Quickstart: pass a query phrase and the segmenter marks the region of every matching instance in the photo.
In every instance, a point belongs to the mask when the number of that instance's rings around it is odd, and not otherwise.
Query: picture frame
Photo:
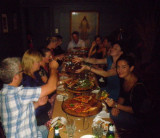
[[[2,32],[4,33],[8,33],[8,23],[7,14],[1,14],[2,22]]]
[[[80,35],[80,39],[84,40],[85,41],[85,45],[88,47],[89,47],[94,39],[95,36],[98,35],[99,31],[99,12],[93,11],[71,11],[71,22],[70,26],[71,30],[70,28],[71,32],[70,30],[71,33],[75,31],[78,31]]]

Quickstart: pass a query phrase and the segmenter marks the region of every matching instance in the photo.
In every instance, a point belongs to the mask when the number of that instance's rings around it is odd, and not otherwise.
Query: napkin
[[[68,99],[68,94],[62,95],[60,95],[60,94],[56,96],[56,99],[59,101],[64,101]]]
[[[52,128],[58,123],[61,123],[62,125],[66,125],[67,120],[63,117],[55,117],[57,118],[52,119],[51,124],[51,128]],[[64,128],[62,127],[60,128],[58,129],[60,129]],[[60,122],[58,122],[58,121],[59,121]]]
[[[57,88],[58,91],[64,91],[65,89],[64,90],[64,85],[59,85]]]
[[[103,110],[104,111],[102,111],[96,115],[96,117],[101,118],[109,118],[110,116],[110,114]]]
[[[97,89],[95,90],[93,90],[92,93],[99,93],[101,91]]]

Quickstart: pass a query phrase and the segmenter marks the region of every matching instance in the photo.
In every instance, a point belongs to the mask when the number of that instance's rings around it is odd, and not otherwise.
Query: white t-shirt
[[[69,42],[67,50],[68,49],[74,50],[72,49],[75,47],[85,47],[85,42],[83,40],[79,39],[78,43],[76,44],[73,40]]]

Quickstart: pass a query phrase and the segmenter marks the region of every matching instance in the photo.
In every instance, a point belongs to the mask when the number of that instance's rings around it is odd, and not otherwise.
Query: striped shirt
[[[38,101],[39,97],[40,97],[41,89],[40,87],[25,87],[19,86],[21,87],[16,87],[5,84],[4,84],[2,89],[0,92],[0,104],[1,102],[0,109],[0,113],[1,119],[5,132],[7,138],[33,138],[42,137],[40,132],[37,131],[37,125],[35,117],[35,112],[34,108],[33,101]]]

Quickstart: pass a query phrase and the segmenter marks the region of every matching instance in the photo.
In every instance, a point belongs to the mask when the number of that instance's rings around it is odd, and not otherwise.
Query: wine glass
[[[66,125],[67,135],[68,133],[68,138],[73,138],[76,127],[75,126],[75,121],[72,119],[68,119]]]

